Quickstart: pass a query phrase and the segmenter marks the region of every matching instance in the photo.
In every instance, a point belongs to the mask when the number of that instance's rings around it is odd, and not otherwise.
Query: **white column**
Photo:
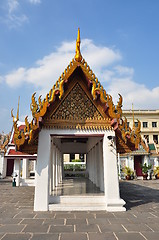
[[[7,159],[4,158],[4,153],[0,153],[2,154],[1,158],[2,156],[2,178],[5,178],[6,177],[7,169]]]
[[[106,199],[107,211],[123,211],[127,210],[123,206],[125,203],[125,201],[120,198],[119,189],[119,183],[117,167],[116,150],[116,144],[115,139],[114,132],[109,135],[113,137],[112,138],[110,141],[105,133],[103,140],[103,153],[104,173],[104,181],[105,195]]]
[[[99,142],[96,146],[96,186],[99,187],[100,187],[100,166],[98,165],[100,165],[99,150]]]
[[[93,151],[91,148],[90,153],[90,179],[93,183]]]
[[[50,152],[51,150],[50,161],[49,173],[50,177],[50,195],[52,193],[53,187],[53,144],[51,144],[51,148]]]
[[[56,149],[56,153],[55,164],[56,168],[55,179],[55,186],[58,186],[58,157],[57,146]]]
[[[95,182],[95,147],[93,147],[92,152],[92,160],[93,160],[92,164],[93,162],[92,167],[93,165],[92,172],[92,180],[94,184]]]
[[[15,159],[14,162],[14,168],[13,173],[16,173],[17,175],[17,177],[15,177],[16,185],[16,186],[20,186],[20,161],[22,160],[18,159]]]
[[[61,153],[62,155],[62,180],[64,177],[64,161],[63,157],[64,157],[63,153]]]
[[[63,156],[61,152],[60,153],[60,182],[62,182],[63,170]]]
[[[22,178],[24,179],[28,178],[29,174],[28,173],[28,162],[29,160],[25,158],[23,159],[22,170]]]
[[[54,145],[53,146],[53,191],[55,189],[56,177],[56,149]]]
[[[58,148],[58,185],[60,182],[60,153]]]
[[[117,154],[118,160],[118,171],[119,179],[121,179],[121,167],[120,154],[119,153]]]
[[[42,129],[39,134],[38,148],[37,163],[35,177],[35,188],[34,207],[34,211],[48,211],[49,199],[49,170],[50,158],[51,144],[51,140],[50,136],[47,131],[47,130]]]
[[[94,183],[97,187],[97,145],[95,145],[94,150]]]
[[[100,190],[103,191],[104,191],[104,173],[103,158],[103,144],[100,140],[99,145],[99,155],[100,163],[99,161],[100,167]]]
[[[86,155],[86,172],[89,179],[89,151]]]

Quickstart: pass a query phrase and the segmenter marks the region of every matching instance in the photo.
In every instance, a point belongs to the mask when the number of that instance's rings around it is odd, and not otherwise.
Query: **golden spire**
[[[80,38],[80,30],[78,27],[78,31],[76,43],[76,49],[75,60],[79,62],[82,60],[82,56],[80,50],[80,41],[81,43]]]
[[[19,95],[18,104],[17,113],[17,117],[16,118],[18,122],[19,119],[19,105],[20,97]]]

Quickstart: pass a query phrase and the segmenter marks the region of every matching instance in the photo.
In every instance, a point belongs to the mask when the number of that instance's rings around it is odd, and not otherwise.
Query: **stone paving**
[[[134,181],[123,181],[120,183],[121,197],[128,203],[126,204],[127,212],[122,212],[110,213],[105,211],[95,212],[34,212],[33,209],[34,187],[19,187],[13,188],[10,182],[2,180],[4,181],[0,181],[0,239],[7,240],[107,240],[146,240],[159,240],[159,180],[154,180],[144,181],[140,180]]]

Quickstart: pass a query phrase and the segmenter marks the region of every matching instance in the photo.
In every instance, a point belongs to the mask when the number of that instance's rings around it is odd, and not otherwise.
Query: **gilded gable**
[[[86,94],[80,85],[77,83],[73,88],[69,94],[60,105],[53,115],[52,118],[69,119],[86,119],[90,118],[94,119],[103,118],[103,117],[99,111],[93,103]]]

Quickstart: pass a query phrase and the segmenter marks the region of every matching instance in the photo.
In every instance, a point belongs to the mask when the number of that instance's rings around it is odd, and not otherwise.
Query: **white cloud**
[[[22,82],[23,80],[24,82],[25,76],[25,70],[26,72],[25,68],[20,68],[6,75],[5,78],[6,83],[11,87],[15,87],[21,84]]]
[[[6,23],[7,24],[9,28],[14,28],[21,27],[24,23],[29,22],[29,20],[28,16],[23,13],[23,8],[22,10],[23,4],[22,6],[23,1],[17,0],[6,0],[5,10],[6,12],[4,17],[2,20],[2,17],[0,18],[2,22]],[[28,3],[36,5],[41,3],[41,1],[39,0],[27,0],[28,2]]]
[[[21,67],[4,76],[5,80],[10,87],[17,87],[25,82],[30,83],[41,89],[41,93],[42,92],[46,94],[53,85],[57,80],[61,74],[75,55],[75,41],[73,42],[63,42],[56,50],[56,51],[51,53],[51,54],[44,57],[36,62],[36,67],[28,68]],[[105,68],[114,62],[115,62],[122,58],[118,51],[113,50],[109,48],[96,46],[91,40],[85,39],[82,42],[81,50],[83,55],[87,60],[91,67],[91,68],[96,69],[96,72],[101,72],[103,68]]]
[[[16,0],[8,0],[8,10],[9,14],[10,14],[18,9],[19,5],[18,1]]]
[[[7,0],[6,3],[6,14],[3,20],[3,22],[5,22],[8,26],[10,28],[16,28],[22,26],[24,22],[28,22],[28,18],[25,14],[21,13],[20,6],[20,1],[18,0]]]
[[[134,74],[134,70],[135,69],[131,68],[125,66],[117,65],[119,66],[115,66],[114,68],[117,72],[119,75],[133,75]]]
[[[122,56],[119,50],[106,47],[100,46],[95,45],[92,40],[86,39],[82,39],[81,51],[83,56],[94,72],[103,85],[107,92],[112,95],[114,99],[114,103],[116,103],[118,99],[118,92],[123,96],[123,104],[125,109],[131,108],[133,101],[134,105],[134,108],[158,108],[159,96],[159,86],[152,89],[149,89],[143,84],[136,83],[133,79],[134,71],[133,67],[122,66]],[[64,42],[53,52],[46,56],[41,59],[37,60],[35,67],[29,68],[21,67],[11,72],[4,76],[0,76],[0,80],[1,79],[5,80],[7,84],[11,87],[16,87],[26,83],[34,85],[34,89],[37,89],[38,93],[45,95],[50,89],[75,55],[75,41],[73,42]]]
[[[27,0],[32,4],[40,4],[41,2],[41,0]]]

